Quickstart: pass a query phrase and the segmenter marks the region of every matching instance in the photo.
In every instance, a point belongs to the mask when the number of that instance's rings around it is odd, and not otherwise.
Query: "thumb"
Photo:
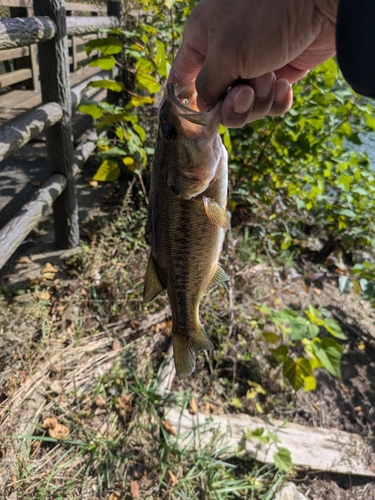
[[[195,80],[202,66],[204,59],[204,55],[192,47],[186,42],[183,41],[179,49],[172,65],[168,79],[168,82],[173,83],[191,83]]]

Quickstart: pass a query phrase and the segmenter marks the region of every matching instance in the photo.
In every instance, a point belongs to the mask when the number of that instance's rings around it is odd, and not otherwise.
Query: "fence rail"
[[[0,269],[41,219],[49,207],[53,206],[56,244],[61,248],[69,248],[79,244],[78,208],[76,188],[74,179],[77,172],[95,148],[94,142],[95,134],[91,135],[89,142],[82,145],[74,151],[72,140],[72,108],[77,107],[82,97],[82,92],[88,81],[83,82],[70,89],[69,65],[80,59],[69,55],[68,36],[92,34],[103,28],[112,28],[120,25],[121,3],[113,1],[108,2],[108,12],[119,14],[111,17],[66,16],[66,10],[74,11],[102,13],[103,9],[81,4],[69,3],[65,5],[64,0],[34,0],[33,4],[28,0],[0,0],[0,5],[31,9],[37,15],[20,18],[12,18],[0,20],[0,49],[7,49],[0,53],[0,61],[10,56],[15,58],[30,55],[32,45],[38,42],[40,78],[43,104],[37,108],[0,127],[0,161],[16,151],[44,130],[46,134],[48,159],[51,176],[14,218],[0,231]],[[8,81],[14,82],[19,78],[30,78],[31,68],[22,68],[0,77],[0,88]],[[104,78],[104,74],[99,74],[90,79]],[[92,89],[85,94],[89,96],[96,90]],[[74,40],[69,45],[74,46]]]

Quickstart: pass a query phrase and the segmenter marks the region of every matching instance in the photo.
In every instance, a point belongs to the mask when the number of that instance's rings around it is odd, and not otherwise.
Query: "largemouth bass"
[[[149,227],[151,243],[151,254],[147,265],[144,289],[144,302],[152,301],[163,289],[167,290],[172,312],[172,337],[176,371],[179,378],[185,378],[194,371],[197,351],[214,349],[199,319],[199,304],[203,295],[209,287],[228,278],[218,262],[222,247],[225,231],[229,227],[230,215],[226,210],[227,190],[227,153],[218,132],[220,122],[221,102],[209,112],[198,112],[194,87],[168,84],[168,93],[160,110],[158,134],[154,156],[149,203]]]

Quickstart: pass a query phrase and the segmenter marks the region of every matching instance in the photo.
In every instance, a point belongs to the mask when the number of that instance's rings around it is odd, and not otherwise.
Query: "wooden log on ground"
[[[61,173],[66,177],[67,181],[66,189],[54,204],[55,240],[58,247],[65,249],[79,245],[79,231],[77,193],[72,169],[73,161],[73,139],[69,68],[65,4],[64,0],[34,0],[34,14],[51,17],[58,29],[58,35],[53,39],[39,45],[40,78],[43,104],[50,102],[57,102],[61,107],[63,111],[62,119],[46,131],[47,149],[51,173]]]
[[[114,28],[119,26],[119,20],[115,17],[67,17],[66,20],[67,32],[68,36],[74,36],[97,32],[101,29],[107,29]]]
[[[57,27],[53,20],[47,17],[42,16],[40,17],[16,18],[0,19],[0,49],[8,49],[26,46],[43,41],[51,40],[57,34]]]
[[[54,201],[58,198],[67,186],[67,180],[65,176],[61,174],[54,174],[45,182],[28,203],[24,205],[20,212],[0,231],[0,270],[22,243],[27,236],[36,226],[52,205]],[[96,132],[92,132],[89,136],[87,141],[76,148],[72,168],[73,173],[77,174],[79,170],[96,147],[96,143],[92,142],[96,137]]]
[[[63,114],[61,107],[56,103],[49,103],[30,111],[30,112],[15,119],[8,125],[0,126],[0,161],[13,153],[44,131],[56,123],[62,118]]]
[[[280,440],[279,446],[287,448],[291,453],[293,466],[307,469],[365,476],[375,477],[375,471],[374,450],[358,435],[332,429],[316,428],[264,418],[251,417],[243,414],[222,415],[212,415],[208,416],[200,413],[193,415],[175,408],[167,410],[165,416],[177,431],[176,445],[180,447],[204,447],[212,443],[216,437],[221,446],[227,446],[227,453],[235,453],[240,450],[261,463],[273,463],[273,454],[277,452],[277,446],[272,440],[267,445],[256,439],[246,439],[245,434],[247,430],[253,431],[260,428],[264,428],[264,436],[269,432],[275,434]]]

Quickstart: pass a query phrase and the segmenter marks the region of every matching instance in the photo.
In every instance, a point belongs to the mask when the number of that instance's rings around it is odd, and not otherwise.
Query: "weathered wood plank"
[[[315,428],[264,418],[251,417],[247,415],[212,415],[208,416],[200,413],[193,415],[175,408],[167,411],[166,416],[179,434],[175,441],[179,447],[186,446],[203,447],[212,442],[215,433],[220,435],[220,444],[227,447],[228,453],[232,453],[241,449],[253,458],[264,463],[273,463],[273,454],[278,451],[275,443],[264,444],[255,439],[245,439],[245,431],[264,428],[266,434],[270,432],[276,435],[280,440],[279,446],[287,448],[291,453],[293,465],[295,466],[314,470],[375,477],[374,450],[358,435],[332,429]]]
[[[56,123],[62,118],[63,114],[61,107],[56,103],[48,103],[14,120],[11,124],[0,127],[0,161],[13,153],[44,131]]]
[[[76,46],[84,45],[89,41],[97,38],[97,34],[87,34],[89,35],[85,35],[82,37],[74,37]],[[72,39],[68,39],[68,47],[70,48],[72,45]]]
[[[26,57],[30,55],[29,47],[22,47],[20,48],[4,50],[0,51],[0,61],[4,61],[18,58],[22,57]]]
[[[28,68],[23,68],[6,74],[0,75],[0,88],[3,88],[19,82],[27,80],[31,78],[32,78],[32,70]]]
[[[76,3],[68,2],[66,4],[66,11],[90,12],[101,13],[105,13],[105,7],[101,5]]]
[[[22,243],[28,234],[33,230],[55,201],[63,192],[67,185],[67,180],[65,176],[61,174],[54,174],[47,180],[31,199],[22,209],[0,232],[0,270]],[[92,132],[89,136],[87,141],[76,148],[71,168],[74,176],[78,173],[80,169],[95,149],[96,145],[93,141],[97,138],[96,132]]]
[[[8,7],[20,7],[31,8],[33,4],[32,1],[33,0],[1,0],[1,6]]]
[[[75,10],[83,12],[105,12],[105,7],[100,5],[90,4],[86,4],[67,2],[65,6],[67,11]],[[6,7],[21,7],[32,8],[33,4],[32,0],[1,0],[0,5]]]
[[[34,0],[34,13],[41,16],[48,16],[57,26],[58,34],[55,38],[39,45],[40,78],[43,103],[56,102],[60,105],[63,111],[62,119],[46,131],[48,157],[51,173],[63,173],[67,180],[67,186],[63,193],[54,204],[55,239],[57,246],[63,249],[69,248],[79,245],[78,207],[76,187],[72,169],[73,157],[73,146],[72,141],[73,135],[68,52],[66,26],[65,0]]]
[[[0,49],[8,49],[31,45],[31,44],[52,39],[56,35],[57,29],[56,25],[50,18],[43,16],[38,17],[13,18],[5,19],[0,19]]]
[[[66,17],[67,32],[68,36],[84,35],[84,34],[97,32],[101,29],[107,29],[114,28],[119,26],[119,20],[115,17]]]

